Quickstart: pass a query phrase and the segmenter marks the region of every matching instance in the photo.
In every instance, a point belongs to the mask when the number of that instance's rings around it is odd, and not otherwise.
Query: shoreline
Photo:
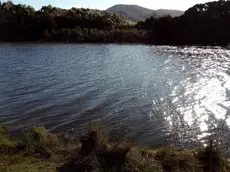
[[[220,47],[226,49],[230,49],[230,46],[228,45],[207,45],[191,44],[193,45],[187,44],[182,45],[172,44],[158,44],[138,42],[134,43],[134,42],[98,42],[52,42],[40,41],[36,41],[14,42],[8,42],[0,41],[0,45],[36,45],[85,45],[106,45],[104,44],[113,45],[139,45],[156,46],[164,46],[187,47],[203,47],[201,48],[208,47],[212,47],[212,48],[216,47]]]
[[[134,141],[128,141],[124,139],[111,142],[103,128],[95,125],[91,125],[85,135],[81,137],[74,135],[58,135],[50,133],[43,127],[34,128],[28,131],[24,131],[22,135],[16,138],[8,135],[5,127],[0,124],[0,171],[13,172],[23,171],[24,172],[29,172],[33,171],[38,172],[77,172],[96,172],[102,172],[106,171],[111,172],[178,172],[183,171],[192,172],[197,171],[204,172],[212,170],[226,172],[230,171],[230,165],[229,160],[221,155],[212,141],[206,147],[202,147],[199,149],[190,149],[176,148],[172,146],[166,147],[151,148],[149,147],[136,147]]]

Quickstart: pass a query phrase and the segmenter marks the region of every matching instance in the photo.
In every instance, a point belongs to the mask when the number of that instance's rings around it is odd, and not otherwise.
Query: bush
[[[38,154],[49,157],[55,153],[61,145],[61,144],[57,136],[53,134],[48,133],[48,132],[45,128],[41,127],[37,127],[28,132],[24,133],[23,140],[24,145],[25,143],[26,152],[29,154]]]
[[[81,137],[81,141],[82,145],[79,153],[77,153],[72,157],[60,168],[59,169],[60,172],[77,171],[92,171],[96,169],[103,171],[122,171],[126,160],[126,156],[127,154],[130,150],[132,145],[127,143],[123,143],[118,145],[110,146],[108,143],[108,139],[106,134],[102,128],[97,126],[90,126],[87,135],[83,137]]]
[[[0,123],[0,152],[8,152],[8,151],[16,146],[15,142],[12,141],[8,135],[6,128],[2,125]]]

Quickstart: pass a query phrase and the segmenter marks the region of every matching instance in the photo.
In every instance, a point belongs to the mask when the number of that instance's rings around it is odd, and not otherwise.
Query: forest
[[[162,45],[227,45],[230,41],[230,1],[221,0],[202,4],[198,4],[190,8],[182,15],[178,17],[164,16],[159,18],[153,17],[147,18],[144,22],[140,21],[135,24],[130,24],[124,17],[103,11],[80,8],[62,9],[50,6],[44,6],[39,10],[36,11],[33,7],[19,4],[15,4],[10,1],[6,2],[0,4],[0,41],[3,42],[73,42],[90,42],[121,43],[142,43]]]
[[[97,10],[83,9],[72,8],[68,10],[54,7],[50,6],[52,5],[42,7],[39,11],[35,11],[33,7],[19,4],[17,6],[10,1],[0,4],[0,41],[15,42],[25,42],[30,41],[35,42],[39,41],[56,42],[145,42],[145,31],[135,29],[134,26],[129,25],[123,18],[114,14],[110,14],[106,12]]]
[[[145,22],[139,22],[136,28],[148,30],[148,36],[151,41],[156,44],[181,45],[227,45],[230,41],[230,22],[230,1],[219,0],[219,1],[206,3],[204,4],[198,4],[187,10],[182,16],[173,18],[169,16],[162,17],[157,19],[152,17],[148,18]]]

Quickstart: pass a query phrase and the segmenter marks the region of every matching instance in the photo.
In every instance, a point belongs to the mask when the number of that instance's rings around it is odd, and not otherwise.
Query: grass
[[[1,160],[0,165],[0,171],[5,172],[42,172],[40,171],[48,172],[52,172],[56,171],[56,163],[55,161],[38,158],[37,158],[33,156],[26,156],[22,153],[17,153],[19,154],[1,154],[0,157]]]
[[[191,151],[182,150],[178,150],[167,147],[165,148],[160,148],[156,153],[155,157],[156,159],[160,164],[164,170],[165,171],[171,172],[176,171],[184,171],[182,172],[191,171],[199,171],[199,163],[197,159],[195,157],[193,152]]]
[[[48,133],[46,129],[42,127],[39,127],[35,128],[30,131],[23,134],[22,139],[24,145],[27,153],[30,154],[39,154],[43,156],[51,157],[53,155],[61,148],[62,148],[62,145],[57,136],[52,134]]]
[[[0,152],[6,152],[10,150],[14,147],[15,147],[15,142],[12,141],[8,135],[7,132],[6,128],[2,125],[0,123]]]
[[[195,150],[176,149],[171,147],[164,147],[155,149],[145,148],[137,148],[133,142],[122,141],[114,143],[110,143],[106,134],[100,127],[90,126],[88,131],[85,136],[76,139],[71,136],[60,136],[50,133],[42,127],[35,128],[23,133],[22,136],[16,139],[11,138],[7,133],[7,129],[0,124],[0,171],[9,172],[53,172],[57,171],[62,172],[89,172],[93,171],[98,172],[226,172],[230,171],[229,162],[221,156],[216,147],[211,143],[206,147]]]

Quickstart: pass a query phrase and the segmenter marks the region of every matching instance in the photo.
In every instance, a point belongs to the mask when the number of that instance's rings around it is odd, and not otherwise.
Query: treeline
[[[113,43],[143,43],[148,42],[147,32],[143,30],[131,29],[116,29],[104,30],[93,28],[92,29],[88,28],[82,28],[78,27],[74,29],[71,29],[67,28],[63,29],[55,30],[55,29],[50,32],[47,30],[45,30],[43,41],[50,42],[48,41],[61,42],[92,42],[98,43],[102,42]]]
[[[227,45],[230,41],[230,1],[220,0],[222,1],[211,2],[203,4],[198,4],[186,11],[182,16],[173,18],[169,16],[166,16],[159,18],[150,17],[143,22],[139,22],[135,25],[129,24],[126,19],[120,16],[97,10],[83,9],[72,8],[68,10],[50,6],[44,6],[39,10],[35,11],[33,7],[20,4],[16,5],[9,1],[0,4],[0,41],[39,41],[62,42],[113,42],[136,43],[166,44],[171,45]]]
[[[71,8],[69,10],[52,7],[51,5],[42,7],[39,11],[35,11],[33,7],[19,4],[17,6],[10,1],[0,4],[0,41],[43,41],[78,42],[145,42],[146,40],[145,32],[135,29],[133,26],[129,25],[125,19],[117,15],[108,13],[103,11],[96,10]]]
[[[173,45],[171,44],[182,45],[228,45],[230,42],[230,1],[221,0],[219,1],[211,2],[203,4],[198,4],[187,10],[182,16],[173,18],[169,16],[162,17],[157,19],[153,17],[149,18],[144,22],[139,22],[136,27],[140,29],[145,29],[149,31],[149,37],[152,41],[152,43],[159,44],[166,44]]]

